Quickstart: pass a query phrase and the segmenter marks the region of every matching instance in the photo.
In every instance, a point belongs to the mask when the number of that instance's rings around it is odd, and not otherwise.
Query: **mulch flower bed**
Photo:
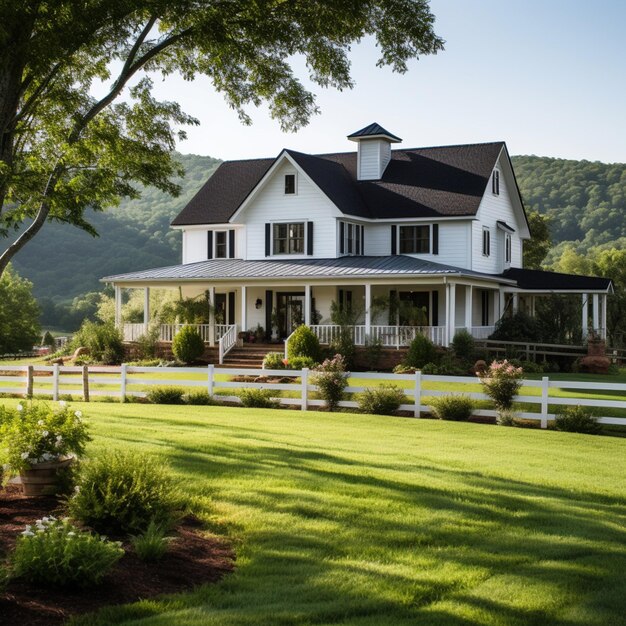
[[[200,584],[216,582],[234,568],[234,552],[224,539],[202,536],[199,520],[189,516],[170,535],[174,537],[164,557],[155,563],[147,563],[139,559],[125,543],[126,553],[100,586],[83,590],[43,588],[18,581],[11,581],[5,591],[0,593],[0,614],[2,623],[13,626],[45,626],[62,624],[72,616],[94,611],[104,606],[127,603],[164,594],[188,590]],[[50,514],[63,516],[59,502],[53,497],[24,497],[17,485],[0,490],[0,556],[5,555],[11,550],[25,525]]]

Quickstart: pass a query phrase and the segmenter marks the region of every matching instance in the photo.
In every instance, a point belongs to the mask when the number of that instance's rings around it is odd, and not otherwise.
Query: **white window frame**
[[[398,225],[397,231],[397,235],[396,248],[399,254],[404,254],[421,255],[432,254],[433,246],[433,223],[421,224],[402,224]],[[401,247],[401,234],[402,228],[408,228],[421,227],[426,227],[429,229],[428,240],[428,244],[429,248],[427,252],[402,252]]]
[[[492,174],[492,194],[496,196],[500,196],[500,174],[499,169],[495,168]]]
[[[364,236],[365,226],[354,222],[349,222],[344,220],[340,220],[338,230],[338,251],[341,251],[341,226],[343,223],[343,252],[338,252],[339,255],[344,256],[364,256]],[[350,238],[349,233],[350,229],[352,232],[352,238]],[[352,251],[348,249],[352,247]],[[359,245],[357,246],[357,240]],[[357,233],[359,234],[357,238]]]
[[[224,229],[220,229],[218,230],[213,230],[212,244],[213,248],[212,253],[213,254],[212,258],[215,259],[229,258],[230,254],[230,240],[229,231]],[[217,257],[217,237],[218,233],[224,233],[225,237],[225,256],[221,257]]]
[[[306,256],[308,247],[308,224],[310,220],[294,221],[296,220],[278,220],[270,222],[271,226],[271,233],[270,248],[271,256],[282,257],[287,257]],[[304,230],[303,237],[303,251],[290,253],[290,252],[279,253],[274,252],[275,248],[275,235],[274,237],[275,227],[282,224],[290,225],[291,224],[302,224]],[[288,237],[287,241],[289,241]]]
[[[483,225],[482,230],[482,255],[485,257],[490,257],[491,241],[491,233],[489,227]]]
[[[504,244],[504,262],[505,266],[510,266],[512,258],[512,238],[510,233],[505,233]]]
[[[285,173],[283,177],[283,195],[287,196],[298,195],[298,182],[297,171],[292,173]],[[286,180],[287,176],[293,176],[294,180],[294,189],[293,193],[287,193],[286,188]]]

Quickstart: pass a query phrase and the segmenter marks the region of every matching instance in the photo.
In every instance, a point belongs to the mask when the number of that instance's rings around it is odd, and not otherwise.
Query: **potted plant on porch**
[[[15,409],[9,409],[0,406],[0,460],[3,464],[3,483],[7,482],[12,476],[20,475],[24,495],[50,495],[56,493],[61,471],[67,468],[84,453],[85,446],[90,439],[80,411],[74,411],[64,402],[59,402],[58,407],[52,408],[48,403],[18,403]]]

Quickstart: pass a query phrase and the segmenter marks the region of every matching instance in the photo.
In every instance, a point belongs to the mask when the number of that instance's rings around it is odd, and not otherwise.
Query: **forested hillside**
[[[48,224],[42,232],[16,259],[14,264],[19,273],[33,281],[35,293],[47,312],[47,322],[60,315],[51,304],[70,303],[74,297],[103,288],[98,279],[105,275],[180,262],[180,232],[169,229],[169,223],[219,164],[216,158],[194,155],[180,155],[181,160],[186,170],[181,196],[173,198],[153,189],[144,189],[140,200],[127,202],[102,214],[94,214],[91,220],[101,235],[94,239],[82,231],[66,225]],[[557,265],[564,248],[573,242],[578,253],[585,253],[593,246],[622,247],[626,240],[626,165],[530,156],[513,157],[517,179],[527,208],[549,216],[552,240],[555,244],[545,262]],[[73,319],[58,323],[63,326],[74,325],[82,313],[76,311]]]

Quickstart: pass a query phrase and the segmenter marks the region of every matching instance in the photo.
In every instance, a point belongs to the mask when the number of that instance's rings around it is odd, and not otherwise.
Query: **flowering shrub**
[[[316,369],[311,381],[318,386],[320,395],[325,401],[329,411],[335,410],[342,399],[348,380],[348,375],[345,370],[345,362],[342,355],[337,354],[331,359],[327,359],[320,365]]]
[[[0,406],[0,445],[4,470],[3,477],[5,481],[12,476],[39,463],[55,461],[73,455],[79,457],[83,454],[86,443],[90,440],[86,425],[82,420],[82,411],[74,411],[62,400],[55,409],[44,403],[18,404],[14,410]]]
[[[485,371],[478,374],[486,394],[491,398],[499,412],[504,411],[509,411],[512,407],[514,397],[517,395],[522,384],[521,380],[523,376],[523,368],[514,366],[506,360],[499,362],[494,360]]]
[[[10,576],[14,578],[22,578],[32,583],[53,586],[67,586],[72,585],[87,586],[99,583],[103,577],[120,558],[124,552],[119,542],[108,541],[104,536],[100,537],[79,529],[72,525],[67,518],[59,520],[51,516],[36,521],[34,525],[27,525],[19,538],[10,560]]]

